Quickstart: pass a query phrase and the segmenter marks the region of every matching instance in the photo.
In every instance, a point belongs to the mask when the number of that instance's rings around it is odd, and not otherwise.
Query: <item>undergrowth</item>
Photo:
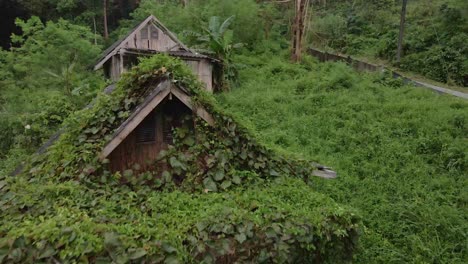
[[[143,61],[122,78],[111,95],[101,94],[90,107],[76,113],[64,121],[63,133],[45,154],[35,155],[25,165],[21,173],[11,177],[0,176],[0,207],[3,213],[0,217],[0,263],[30,263],[39,261],[68,262],[160,263],[223,262],[346,262],[352,260],[360,228],[360,219],[352,209],[335,204],[332,200],[314,192],[310,185],[310,177],[316,167],[309,162],[277,153],[256,142],[248,130],[217,106],[214,99],[200,89],[200,84],[182,62],[164,55],[157,55]],[[194,103],[207,109],[215,121],[213,127],[195,118],[195,135],[188,133],[181,128],[173,132],[177,142],[161,154],[155,170],[142,172],[137,167],[121,172],[110,173],[107,160],[99,160],[98,155],[113,133],[154,88],[162,80],[168,80],[188,90]]]
[[[420,88],[407,86],[384,75],[374,74],[370,75],[358,74],[344,64],[318,63],[308,57],[301,65],[290,64],[279,58],[266,55],[256,58],[248,56],[237,58],[247,65],[241,72],[241,87],[229,93],[218,96],[225,109],[241,118],[254,128],[260,141],[270,147],[294,153],[323,162],[338,171],[338,179],[329,181],[313,181],[319,191],[332,197],[341,203],[355,207],[362,212],[366,230],[360,239],[362,247],[356,258],[358,263],[466,263],[468,256],[466,245],[468,228],[467,220],[468,152],[468,103],[460,99],[437,94]]]

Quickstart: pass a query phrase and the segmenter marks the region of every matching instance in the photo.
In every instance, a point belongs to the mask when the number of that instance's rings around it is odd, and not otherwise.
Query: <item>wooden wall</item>
[[[111,172],[123,172],[128,169],[133,169],[135,164],[139,165],[140,171],[156,170],[154,162],[157,158],[161,150],[167,149],[170,143],[166,140],[173,135],[170,127],[178,127],[182,119],[188,116],[192,117],[192,111],[172,95],[171,99],[167,98],[142,121],[109,156],[109,168]],[[155,117],[155,141],[142,143],[137,142],[137,134],[147,120]],[[193,126],[189,128],[193,131]]]
[[[148,25],[144,27],[139,31],[133,33],[124,41],[123,46],[125,48],[129,48],[146,50],[167,51],[174,48],[178,44],[174,41],[160,29],[156,27],[150,22]]]
[[[150,163],[155,160],[160,151],[167,148],[167,144],[164,144],[163,140],[162,123],[162,116],[155,111],[149,115],[157,115],[156,116],[156,139],[154,142],[142,143],[137,143],[137,138],[136,131],[140,128],[144,121],[131,133],[127,137],[109,156],[110,164],[110,170],[113,172],[120,171],[122,172],[128,169],[132,169],[136,163],[140,166],[143,171],[155,169]],[[145,119],[151,118],[149,116]]]
[[[104,69],[107,76],[109,78],[113,81],[118,81],[122,73],[130,69],[132,66],[137,64],[137,55],[133,55],[127,54],[120,56],[120,54],[115,54],[109,61],[104,64]],[[201,82],[205,84],[206,91],[213,92],[213,67],[210,61],[206,59],[197,60],[191,59],[184,59],[184,60]]]
[[[205,59],[199,60],[184,59],[184,60],[198,78],[201,82],[205,84],[206,90],[210,92],[213,92],[213,69],[211,62]]]

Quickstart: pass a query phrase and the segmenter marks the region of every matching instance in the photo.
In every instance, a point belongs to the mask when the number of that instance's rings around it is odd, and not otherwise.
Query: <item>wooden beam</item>
[[[316,163],[312,163],[317,169],[313,171],[312,175],[315,176],[327,179],[332,179],[337,178],[337,173],[330,168],[320,164]]]
[[[173,84],[172,83],[171,90],[170,88],[172,94],[173,94],[183,103],[200,117],[204,120],[210,125],[213,126],[215,122],[214,119],[204,108],[200,107],[195,107],[192,103],[191,99],[189,96],[182,92],[180,88]]]
[[[139,32],[144,26],[151,22],[160,29],[166,34],[175,42],[181,47],[187,51],[191,50],[186,46],[167,28],[155,17],[151,15],[143,21],[124,38],[120,41],[118,45],[94,66],[94,70],[97,70],[101,68],[107,60],[117,53],[121,48],[125,48],[125,43],[133,38],[135,34]]]
[[[170,92],[170,81],[164,81],[157,86],[154,93],[147,98],[134,112],[117,130],[112,139],[105,147],[101,153],[99,157],[102,160],[106,158],[114,149],[118,147],[133,130],[157,107]]]

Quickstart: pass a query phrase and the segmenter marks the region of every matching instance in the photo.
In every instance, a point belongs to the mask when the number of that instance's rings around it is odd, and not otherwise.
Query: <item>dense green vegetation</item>
[[[332,201],[314,193],[308,183],[315,167],[306,162],[280,156],[258,144],[248,131],[219,109],[208,94],[204,93],[199,82],[183,62],[164,55],[157,55],[143,61],[122,77],[112,94],[99,94],[93,107],[79,111],[65,121],[65,131],[57,142],[44,154],[34,156],[20,174],[1,181],[2,198],[1,207],[4,214],[0,219],[0,239],[1,261],[15,262],[59,259],[64,262],[77,261],[112,261],[124,264],[131,260],[172,263],[203,261],[210,263],[223,259],[231,261],[256,261],[299,262],[317,260],[330,263],[349,261],[356,245],[360,221],[353,211],[336,205]],[[109,139],[111,132],[116,130],[154,88],[152,84],[164,80],[170,80],[188,89],[194,102],[208,110],[216,121],[212,126],[201,120],[195,120],[195,134],[190,132],[187,125],[174,130],[175,144],[160,154],[154,170],[140,171],[140,164],[134,164],[133,169],[112,173],[105,166],[108,160],[100,161],[96,155]],[[194,120],[188,119],[193,126]]]
[[[22,0],[39,17],[17,22],[23,33],[12,37],[13,49],[0,51],[0,210],[0,259],[7,254],[10,261],[29,262],[39,258],[84,261],[97,261],[111,258],[118,262],[141,259],[185,262],[205,259],[244,260],[251,254],[257,262],[267,257],[281,261],[294,254],[292,261],[302,262],[305,256],[312,261],[340,262],[350,259],[356,245],[356,230],[360,230],[359,245],[353,261],[360,263],[467,263],[468,208],[468,102],[403,85],[402,81],[378,74],[358,74],[344,64],[321,64],[306,56],[301,64],[287,63],[292,9],[290,4],[248,0],[194,0],[182,8],[179,0],[145,0],[111,33],[109,41],[103,40],[101,18],[97,19],[97,35],[92,21],[102,15],[102,8],[91,1]],[[212,109],[228,118],[220,134],[207,134],[215,138],[212,149],[181,145],[196,154],[213,151],[215,158],[230,160],[222,168],[216,164],[206,175],[198,173],[192,157],[179,157],[174,149],[161,157],[171,167],[170,174],[190,174],[192,181],[184,186],[173,185],[166,172],[164,180],[145,186],[147,178],[136,181],[132,170],[117,178],[105,172],[95,156],[104,143],[104,136],[124,119],[135,105],[139,83],[134,75],[123,81],[113,100],[99,93],[106,84],[101,74],[90,70],[101,50],[150,14],[154,14],[182,40],[192,46],[199,44],[214,17],[232,22],[227,30],[215,40],[221,49],[230,48],[232,43],[242,43],[242,49],[229,50],[230,63],[235,64],[239,77],[231,92],[215,95],[221,105]],[[409,0],[405,52],[400,67],[445,82],[465,85],[468,70],[466,0],[413,1]],[[330,48],[350,54],[394,61],[401,1],[374,0],[370,1],[314,1],[307,45]],[[242,120],[243,124],[233,129],[242,134],[239,139],[261,155],[256,156],[261,165],[246,163],[234,153],[216,156],[216,150],[232,146],[214,136],[230,134],[230,120]],[[283,171],[282,156],[315,160],[333,167],[340,174],[336,180],[306,179],[307,185],[300,179],[312,169],[298,161],[293,168]],[[47,155],[30,157],[44,141],[61,127],[69,131]],[[189,86],[197,86],[179,64],[164,59],[156,68],[175,66]],[[7,175],[24,161],[27,168],[21,177],[12,178]],[[216,106],[215,98],[200,94],[200,101]],[[97,108],[79,111],[97,96]],[[253,138],[244,126],[253,131],[260,144],[248,145]],[[110,105],[118,109],[109,113],[103,106]],[[228,228],[220,230],[219,219]],[[215,30],[206,36],[212,37],[220,32]],[[115,184],[124,178],[126,185]],[[117,26],[115,15],[111,29]],[[265,257],[264,249],[273,254]],[[360,216],[365,227],[360,229]],[[209,41],[201,47],[210,48]]]
[[[464,86],[468,86],[468,49],[466,43],[468,36],[468,2],[457,0],[436,0],[432,1],[420,0],[409,0],[408,4],[403,51],[405,55],[398,66],[405,71],[415,72],[437,81]],[[329,1],[328,5],[317,5],[311,24],[310,42],[316,47],[331,48],[347,54],[382,59],[391,63],[395,62],[400,19],[401,1],[385,0],[374,0],[372,1]]]
[[[270,59],[271,54],[257,58],[241,57],[248,67],[241,71],[243,87],[218,96],[226,109],[242,117],[255,127],[262,142],[274,147],[303,155],[331,166],[339,172],[339,178],[332,181],[319,181],[315,188],[342,203],[355,207],[361,212],[367,228],[360,240],[361,251],[356,258],[359,263],[465,263],[468,256],[466,246],[468,226],[466,219],[467,215],[468,157],[468,103],[460,99],[435,95],[428,91],[406,86],[385,76],[373,75],[364,76],[354,73],[352,69],[342,64],[320,64],[310,61],[297,66],[280,59]]]

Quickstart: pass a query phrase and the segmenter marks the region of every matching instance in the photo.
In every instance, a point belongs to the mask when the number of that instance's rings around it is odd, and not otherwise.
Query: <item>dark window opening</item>
[[[169,144],[173,144],[173,131],[174,127],[172,126],[172,122],[166,118],[164,122],[163,131],[163,139],[164,143]]]
[[[137,127],[136,134],[136,142],[139,143],[144,143],[155,142],[156,140],[156,122],[154,114],[150,114],[150,116],[146,117],[141,124]]]
[[[129,54],[130,55],[126,55],[122,58],[124,58],[124,63],[123,61],[124,66],[126,69],[130,69],[134,66],[138,65],[139,61],[138,62],[138,57],[137,55]]]
[[[180,128],[184,128],[189,130],[187,131],[194,131],[192,118],[192,112],[187,106],[177,99],[173,97],[172,100],[166,101],[163,107],[163,143],[170,145],[174,144],[174,130]]]
[[[150,33],[151,39],[158,39],[158,29],[154,26],[150,26]]]
[[[148,26],[145,26],[140,32],[141,39],[145,40],[148,39]]]

